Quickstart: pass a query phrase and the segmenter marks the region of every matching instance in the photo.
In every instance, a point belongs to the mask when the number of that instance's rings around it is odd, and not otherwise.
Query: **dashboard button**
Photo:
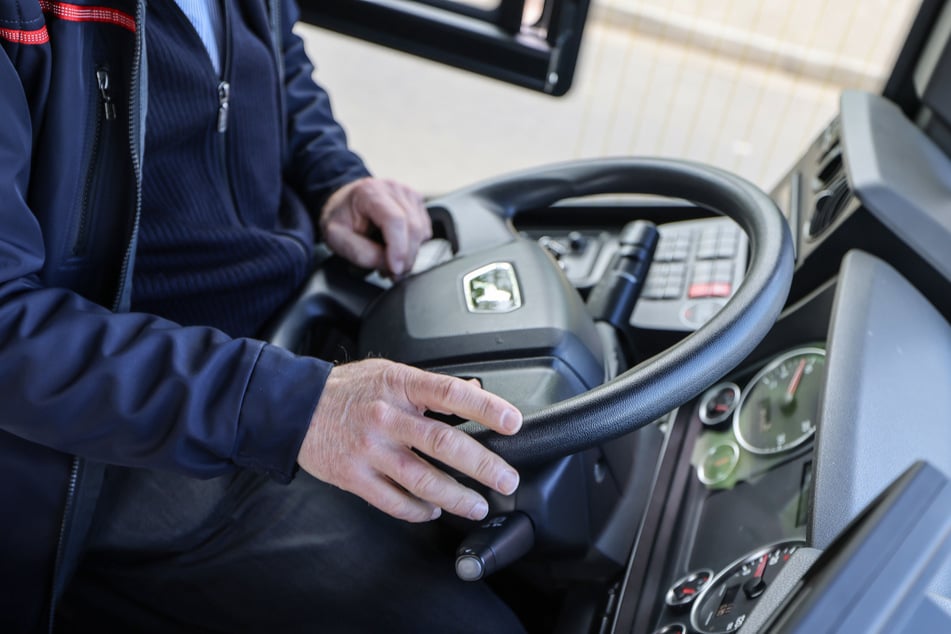
[[[732,291],[732,285],[727,282],[714,282],[709,285],[710,289],[709,297],[729,297]]]

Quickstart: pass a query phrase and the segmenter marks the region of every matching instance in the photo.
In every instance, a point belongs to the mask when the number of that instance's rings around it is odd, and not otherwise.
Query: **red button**
[[[697,283],[691,284],[688,290],[688,298],[694,298],[721,297],[729,297],[732,291],[732,285],[727,282],[714,282],[712,283]]]
[[[688,298],[700,298],[712,296],[712,288],[715,284],[707,283],[692,283],[688,290]]]

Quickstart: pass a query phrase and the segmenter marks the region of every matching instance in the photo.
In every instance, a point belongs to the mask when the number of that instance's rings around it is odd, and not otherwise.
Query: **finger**
[[[478,422],[495,431],[508,435],[516,433],[522,425],[522,415],[516,408],[503,399],[468,382],[451,376],[436,374],[413,369],[412,373],[407,380],[406,389],[409,400],[416,405],[441,413],[452,414]]]
[[[383,267],[385,260],[383,247],[379,244],[360,234],[345,225],[338,223],[329,223],[325,230],[325,239],[328,245],[337,253],[358,266],[369,269],[378,269]]]
[[[347,487],[349,491],[359,496],[378,509],[398,519],[410,522],[423,522],[433,520],[440,516],[441,512],[439,508],[406,492],[386,477],[378,473],[374,473],[366,476],[355,482],[353,487]]]
[[[410,226],[411,245],[414,241],[417,245],[432,237],[432,222],[426,209],[423,197],[415,190],[399,183],[390,183],[394,190],[394,195],[400,202],[406,211]]]
[[[422,500],[453,514],[475,520],[482,520],[488,514],[488,504],[482,496],[461,484],[444,472],[431,465],[409,450],[391,453],[392,459],[380,466],[382,471],[411,494]]]
[[[423,453],[505,495],[510,495],[518,488],[519,474],[500,457],[490,451],[469,435],[452,426],[420,416],[413,416],[408,414],[395,421],[395,428],[398,440],[417,449]]]
[[[360,206],[357,211],[371,221],[382,233],[385,245],[385,261],[390,272],[396,275],[401,275],[408,270],[408,256],[409,250],[408,221],[402,207],[391,195],[387,188],[378,187],[365,199],[361,199]]]

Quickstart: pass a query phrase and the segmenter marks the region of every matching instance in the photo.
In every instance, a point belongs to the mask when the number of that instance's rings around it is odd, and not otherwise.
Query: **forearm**
[[[22,281],[4,285],[0,300],[0,381],[5,387],[0,393],[1,428],[34,442],[108,463],[178,471],[206,478],[240,467],[251,467],[284,481],[291,476],[302,439],[330,368],[329,364],[296,356],[260,342],[246,339],[231,339],[213,328],[187,328],[147,314],[114,314],[63,289],[24,288]]]
[[[297,6],[290,0],[283,2],[282,30],[283,61],[285,70],[284,91],[288,145],[286,175],[288,181],[305,201],[311,211],[316,215],[333,192],[343,185],[370,174],[360,157],[349,149],[345,132],[334,117],[327,92],[313,81],[314,68],[307,56],[302,40],[291,30],[298,17]]]

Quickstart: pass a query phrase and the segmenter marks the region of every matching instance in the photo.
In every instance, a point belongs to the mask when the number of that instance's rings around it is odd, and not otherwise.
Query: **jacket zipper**
[[[136,28],[134,34],[134,52],[130,76],[130,91],[128,125],[131,159],[135,181],[136,197],[133,225],[120,270],[116,295],[113,305],[113,310],[118,311],[124,302],[130,265],[137,238],[141,208],[141,164],[140,160],[141,140],[137,134],[140,113],[139,90],[142,50],[142,28]],[[79,484],[83,462],[81,458],[74,456],[67,488],[67,494],[57,546],[53,571],[53,585],[50,600],[49,622],[48,633],[54,632],[56,599],[61,593],[65,579],[61,579],[65,546],[72,519],[76,493]],[[135,25],[139,27],[143,24],[144,0],[139,0],[136,5]],[[110,110],[114,113],[114,103],[111,109],[103,105],[104,114]]]
[[[116,119],[116,108],[112,98],[110,87],[110,77],[108,69],[104,67],[99,67],[96,72],[96,80],[101,108],[97,108],[92,148],[86,174],[81,202],[79,222],[72,250],[74,257],[85,253],[88,241],[90,206],[95,177],[104,130],[103,123]]]
[[[216,113],[215,129],[218,134],[218,158],[221,172],[226,184],[232,207],[240,224],[245,224],[238,210],[237,201],[227,161],[227,134],[230,123],[230,109],[232,93],[229,77],[230,77],[232,50],[232,34],[230,16],[230,0],[220,0],[222,11],[223,46],[219,49],[221,55],[220,76],[214,74],[212,60],[208,58],[209,75],[215,78],[214,88],[218,106]],[[170,9],[176,13],[184,28],[191,32],[204,49],[204,44],[187,16],[176,3],[171,3]]]
[[[49,634],[53,633],[56,599],[59,595],[61,583],[58,577],[62,567],[67,533],[71,522],[73,509],[82,463],[81,458],[73,457],[67,486],[66,501],[64,507],[55,557],[54,570],[54,584],[51,597],[49,619]]]
[[[139,127],[142,107],[139,103],[140,95],[140,81],[143,29],[137,28],[135,32],[134,54],[130,77],[130,87],[128,129],[130,144],[130,157],[136,185],[136,198],[133,225],[121,265],[117,290],[112,309],[115,312],[129,307],[123,305],[126,295],[131,292],[128,288],[130,267],[138,236],[142,203],[141,142]],[[143,24],[144,12],[144,0],[137,0],[135,22],[138,27]]]
[[[230,104],[232,94],[230,81],[231,71],[233,39],[230,0],[224,0],[220,3],[222,7],[223,35],[223,47],[221,63],[221,75],[216,87],[219,105],[217,123],[217,130],[219,134],[219,158],[223,175],[230,198],[232,207],[239,223],[245,225],[238,206],[233,181],[228,164],[228,135]]]
[[[110,88],[110,77],[107,68],[99,68],[96,74],[98,87],[102,103],[104,116],[105,120],[109,121],[116,119],[116,110],[115,105],[112,99]]]
[[[230,83],[225,80],[221,80],[218,84],[217,90],[218,94],[219,104],[217,120],[217,132],[223,134],[227,131],[230,96]]]

